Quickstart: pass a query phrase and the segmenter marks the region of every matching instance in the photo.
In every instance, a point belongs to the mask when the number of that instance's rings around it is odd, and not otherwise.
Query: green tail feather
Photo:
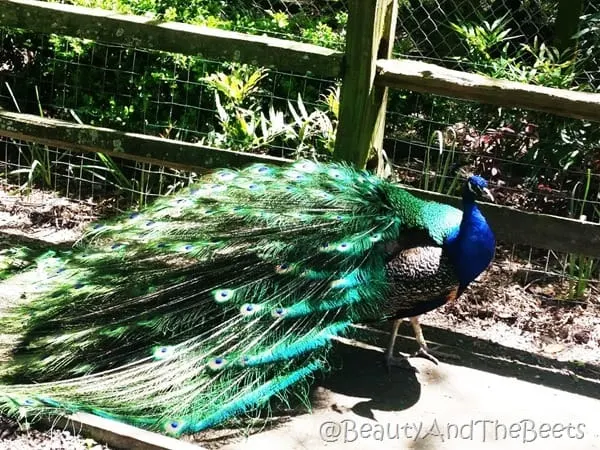
[[[38,258],[34,268],[3,281],[1,289],[17,287],[28,298],[10,310],[0,324],[16,341],[11,361],[1,365],[0,407],[10,413],[30,416],[85,411],[173,434],[189,433],[212,427],[264,404],[271,396],[281,396],[323,366],[333,337],[349,333],[353,322],[376,315],[389,287],[385,275],[384,243],[397,238],[406,226],[427,229],[434,240],[441,244],[449,229],[460,223],[461,212],[445,205],[425,202],[366,172],[358,172],[340,164],[319,164],[303,160],[281,168],[257,164],[242,170],[219,170],[172,197],[161,199],[143,211],[93,226],[73,250]]]

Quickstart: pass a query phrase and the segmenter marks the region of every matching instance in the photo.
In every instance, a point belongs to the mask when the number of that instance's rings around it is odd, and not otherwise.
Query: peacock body
[[[293,386],[303,386],[315,371],[327,368],[326,355],[333,338],[350,334],[356,322],[417,316],[457,297],[489,264],[494,254],[494,236],[474,201],[480,194],[488,192],[484,179],[470,177],[463,193],[464,212],[447,205],[421,200],[391,183],[344,165],[300,161],[281,167],[256,164],[241,170],[220,169],[171,197],[161,199],[140,212],[132,212],[109,222],[94,224],[71,252],[47,252],[25,271],[9,277],[0,284],[1,290],[16,289],[27,299],[9,308],[0,324],[14,343],[10,359],[0,365],[0,407],[9,414],[31,416],[84,411],[175,435],[197,432],[220,424],[263,405],[275,396],[283,398]]]

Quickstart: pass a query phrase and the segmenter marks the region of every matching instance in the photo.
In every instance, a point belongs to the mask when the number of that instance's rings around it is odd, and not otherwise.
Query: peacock
[[[48,251],[18,273],[13,273],[0,284],[0,293],[17,292],[19,298],[5,308],[0,323],[6,341],[12,342],[9,354],[0,364],[0,410],[6,414],[27,418],[85,412],[177,436],[201,431],[242,419],[268,405],[271,399],[287,400],[291,392],[304,392],[315,372],[328,370],[327,355],[335,339],[352,336],[356,324],[377,320],[393,320],[393,333],[385,357],[390,365],[400,360],[393,353],[398,324],[405,318],[411,318],[421,354],[430,355],[417,316],[458,298],[494,258],[495,237],[476,204],[476,198],[493,199],[483,177],[469,176],[462,194],[463,210],[418,198],[396,184],[342,163],[301,160],[281,165],[256,163],[241,169],[217,169],[172,196],[161,198],[149,206],[91,226],[72,249]]]

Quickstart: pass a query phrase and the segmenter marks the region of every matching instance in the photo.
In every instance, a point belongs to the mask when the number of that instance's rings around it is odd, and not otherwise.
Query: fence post
[[[388,88],[374,85],[376,70],[376,59],[391,58],[394,41],[398,4],[397,0],[350,0],[342,83],[340,97],[339,125],[337,132],[334,158],[352,163],[358,167],[363,168],[372,152],[380,155],[383,143]]]

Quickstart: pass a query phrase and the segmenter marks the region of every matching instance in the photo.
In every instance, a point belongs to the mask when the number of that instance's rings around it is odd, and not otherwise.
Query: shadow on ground
[[[440,361],[517,379],[593,398],[600,399],[600,367],[592,364],[567,361],[560,361],[537,354],[507,347],[497,343],[477,338],[445,329],[423,325],[424,334],[431,346],[444,353],[456,356],[451,358],[440,356]],[[411,333],[410,327],[402,327],[396,343],[396,351],[409,353],[415,351],[416,345]],[[368,329],[367,339],[374,344],[384,348],[389,337],[387,324],[383,323]]]

